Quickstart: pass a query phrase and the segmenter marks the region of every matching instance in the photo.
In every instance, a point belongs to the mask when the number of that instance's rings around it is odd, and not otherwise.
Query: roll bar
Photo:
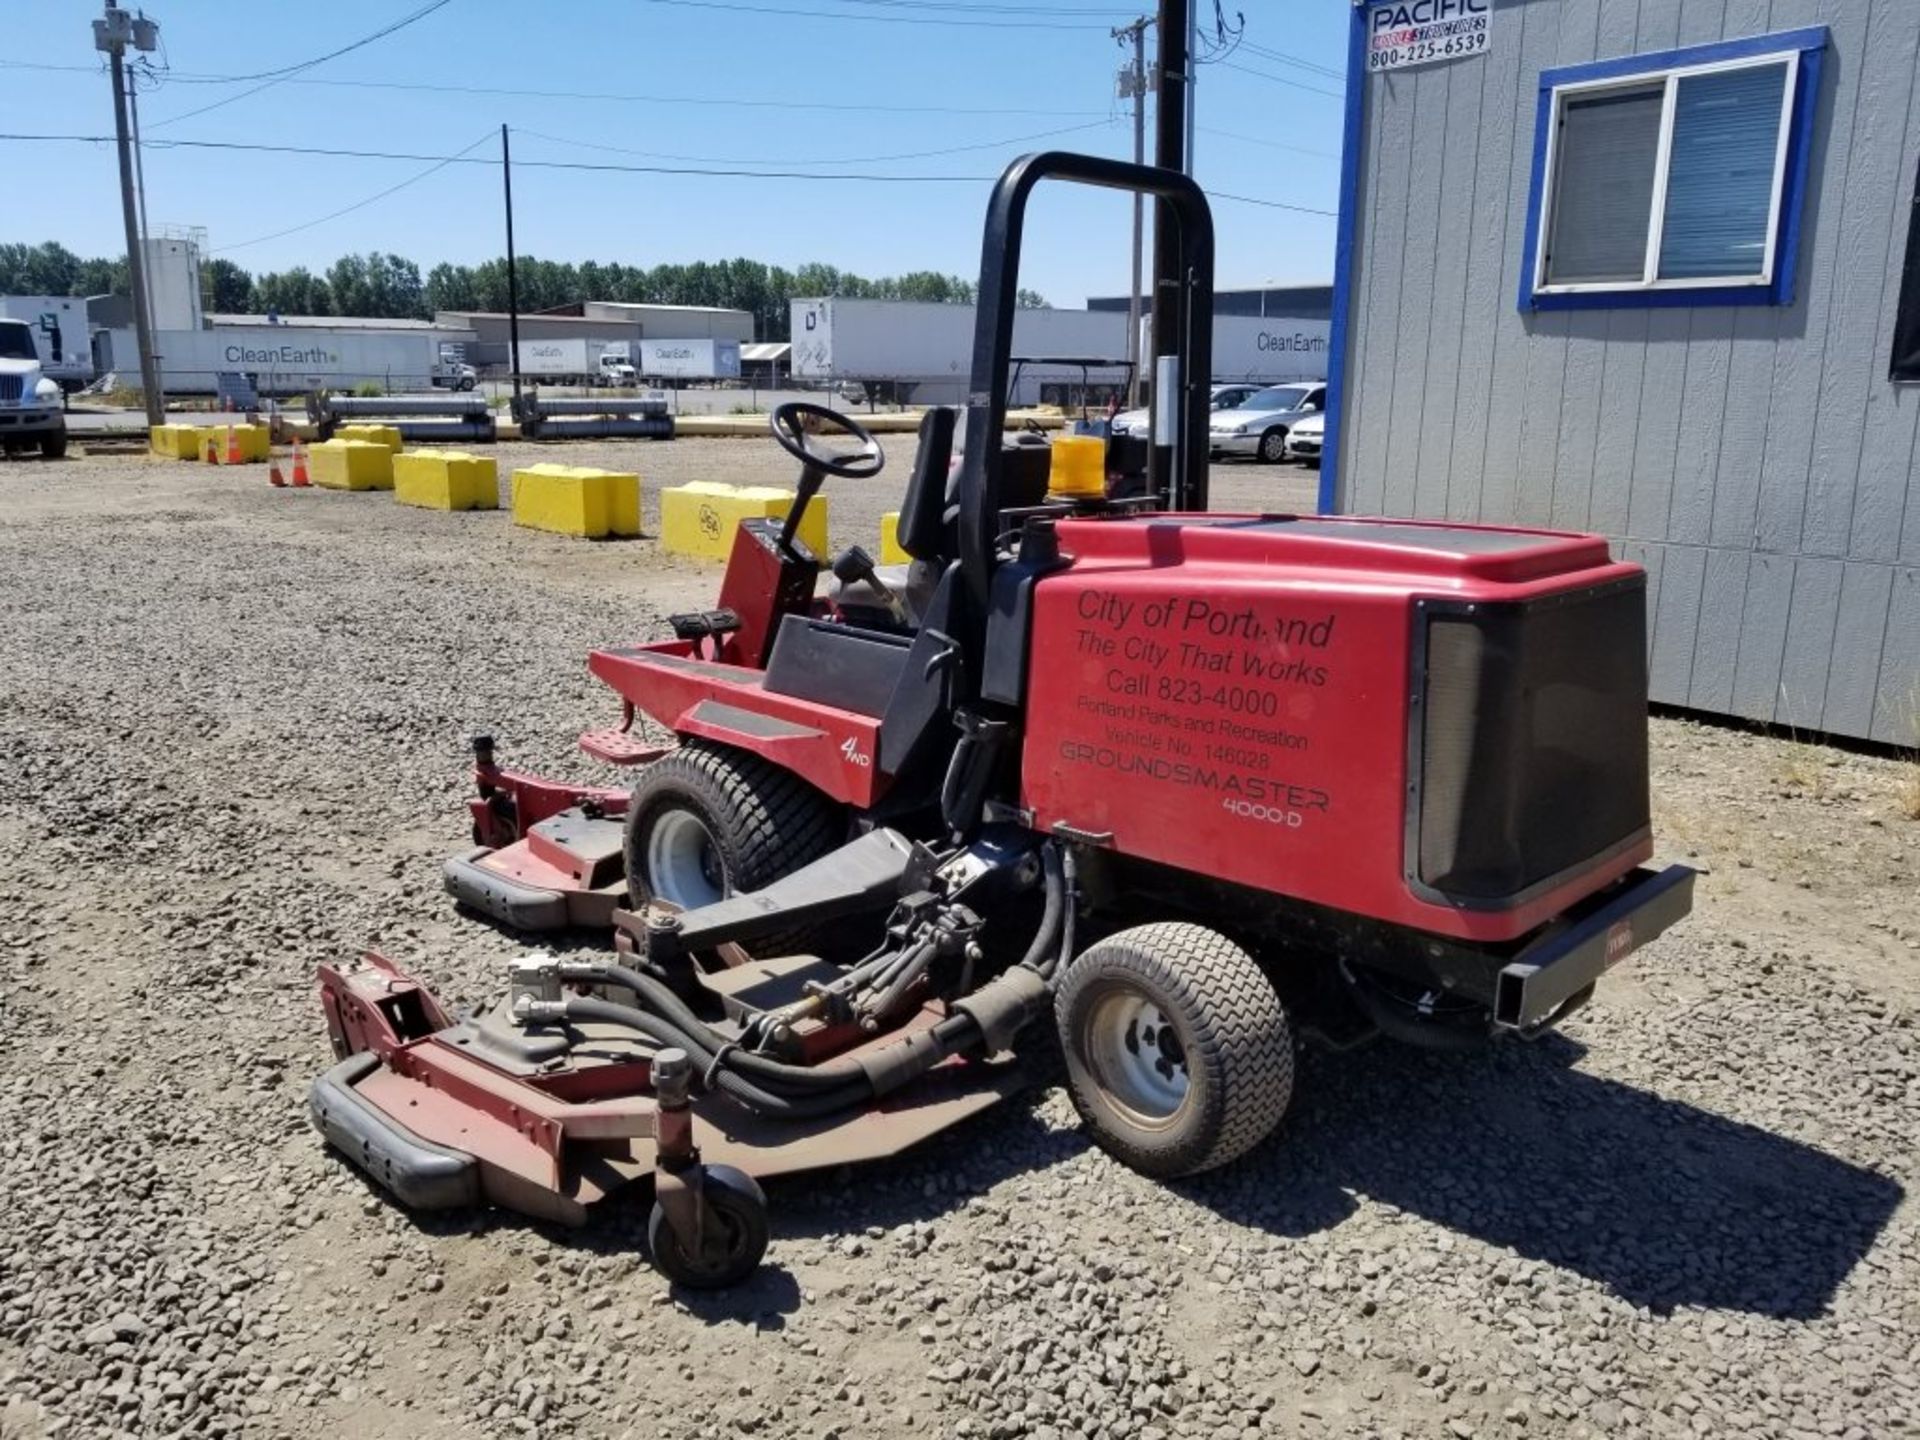
[[[1054,179],[1150,195],[1162,202],[1175,219],[1179,240],[1177,273],[1186,289],[1185,330],[1173,352],[1180,362],[1173,445],[1154,447],[1149,470],[1149,487],[1164,493],[1171,508],[1205,509],[1207,499],[1209,390],[1212,362],[1214,240],[1210,209],[1202,190],[1187,176],[1176,171],[1054,150],[1020,157],[1007,168],[992,193],[984,229],[963,456],[957,484],[960,561],[970,594],[984,607],[989,597],[1001,487],[1001,436],[1004,429],[1022,239],[1028,198],[1040,180]],[[1153,404],[1158,412],[1169,398],[1156,385]]]

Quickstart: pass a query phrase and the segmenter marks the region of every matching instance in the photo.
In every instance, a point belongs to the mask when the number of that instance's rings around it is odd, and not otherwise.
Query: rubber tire
[[[648,1251],[655,1266],[674,1283],[693,1289],[718,1289],[734,1285],[750,1276],[764,1257],[770,1238],[767,1201],[759,1185],[747,1173],[726,1164],[706,1165],[702,1193],[708,1212],[705,1224],[725,1226],[727,1244],[722,1252],[690,1257],[678,1243],[663,1207],[656,1201],[651,1210],[647,1230]]]
[[[1192,923],[1162,922],[1122,931],[1098,943],[1071,963],[1056,995],[1055,1014],[1073,1102],[1093,1140],[1122,1163],[1158,1179],[1193,1175],[1231,1162],[1268,1136],[1284,1117],[1292,1094],[1295,1046],[1288,1015],[1271,982],[1245,950],[1220,933]],[[1190,1087],[1182,1108],[1165,1129],[1145,1129],[1112,1103],[1090,1065],[1082,1032],[1101,996],[1118,986],[1145,993],[1176,1028],[1186,1055]]]
[[[1285,441],[1287,432],[1285,428],[1276,426],[1262,433],[1257,449],[1256,457],[1261,463],[1274,464],[1282,463],[1285,458]]]
[[[645,860],[650,822],[667,809],[692,810],[712,835],[721,854],[725,894],[757,890],[828,853],[845,837],[845,814],[826,795],[792,773],[742,750],[693,740],[640,771],[628,810],[624,851],[631,901],[637,909],[654,894],[647,882]],[[759,942],[771,954],[775,943],[794,944],[805,937],[794,933]]]
[[[60,459],[65,457],[68,444],[68,434],[64,427],[59,432],[42,437],[39,443],[41,456],[46,459]]]

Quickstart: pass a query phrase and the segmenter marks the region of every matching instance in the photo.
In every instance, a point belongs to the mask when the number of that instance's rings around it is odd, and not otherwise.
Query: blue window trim
[[[1366,91],[1367,15],[1380,0],[1355,0],[1351,14],[1344,99],[1342,144],[1326,400],[1326,426],[1317,499],[1317,512],[1328,515],[1335,512],[1344,416],[1351,303],[1354,274],[1354,242],[1364,129]]]
[[[1830,37],[1826,26],[1813,27],[1546,70],[1540,73],[1523,260],[1519,278],[1518,307],[1523,311],[1793,304],[1801,226],[1815,116],[1821,88],[1822,62]],[[1540,293],[1534,292],[1547,153],[1553,119],[1553,91],[1560,86],[1659,74],[1678,68],[1799,51],[1800,71],[1790,119],[1773,278],[1765,285]]]

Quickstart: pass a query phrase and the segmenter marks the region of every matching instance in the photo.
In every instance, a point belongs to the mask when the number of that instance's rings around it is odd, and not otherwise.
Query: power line
[[[894,105],[794,100],[701,97],[611,92],[591,92],[347,79],[291,78],[279,83],[297,86],[365,89],[481,96],[733,108],[985,116],[1021,116],[1071,118],[1104,115],[1108,112],[1086,109],[1035,109],[998,106]],[[98,74],[98,67],[6,60],[0,60],[0,68],[72,73]],[[171,81],[218,82],[240,78],[170,71],[150,73]]]
[[[1209,126],[1199,126],[1200,133],[1224,137],[1259,146],[1318,158],[1339,159],[1338,152],[1316,149],[1284,143]]]
[[[225,246],[215,247],[213,253],[221,254],[278,239],[313,228],[363,208],[421,181],[454,163],[494,137],[491,129],[467,146],[400,182],[365,198],[315,219],[274,232]]]
[[[1254,56],[1276,63],[1292,66],[1316,75],[1336,80],[1344,80],[1345,76],[1343,71],[1313,62],[1243,39],[1239,48]]]
[[[1221,199],[1293,212],[1337,219],[1337,211],[1249,197],[1206,188],[1205,192],[1210,199]]]
[[[614,173],[628,173],[708,177],[892,183],[989,183],[1000,177],[981,175],[880,174],[762,169],[730,169],[560,161],[516,160],[514,168]],[[189,149],[305,155],[333,158],[354,158],[492,166],[496,161],[462,157],[450,160],[445,157],[412,153],[230,141],[164,139],[146,142],[150,149]],[[74,134],[39,134],[0,132],[0,141],[38,142],[111,143],[112,136]]]
[[[839,0],[839,3],[918,11],[946,11],[963,13],[1032,15],[1036,14],[1087,18],[1110,17],[1125,13],[1125,7],[1106,5],[1088,8],[1053,5],[1040,6],[1005,3],[961,3],[957,0]]]
[[[513,133],[550,143],[599,151],[687,163],[722,165],[784,164],[797,165],[837,165],[885,163],[1004,148],[1067,134],[1109,128],[1113,121],[1109,118],[1080,125],[1065,127],[993,141],[928,150],[881,155],[797,160],[791,157],[713,157],[648,151],[556,136],[516,127]]]
[[[385,27],[335,50],[306,61],[244,78],[263,82],[249,89],[186,112],[157,121],[148,128],[155,129],[197,116],[253,96],[280,83],[291,76],[368,45],[410,25],[445,6],[451,0],[431,0],[427,4]]]
[[[1287,77],[1279,76],[1238,64],[1230,60],[1223,60],[1219,62],[1224,68],[1317,95],[1338,99],[1343,98],[1343,92],[1323,89]]]
[[[272,70],[243,75],[222,77],[218,80],[191,81],[178,76],[187,83],[240,83],[283,78],[364,47],[414,23],[448,4],[451,0],[431,0],[431,2],[383,28],[339,48],[309,60],[298,62]]]
[[[556,161],[516,160],[516,168],[609,173],[663,174],[712,178],[739,178],[888,183],[991,183],[1000,177],[980,175],[892,175],[753,169],[722,169]],[[463,152],[450,156],[230,141],[162,140],[148,143],[155,149],[196,149],[404,161],[430,162],[437,167],[454,164],[492,166],[496,160],[471,158]],[[98,135],[0,132],[0,142],[111,144],[113,137]],[[1211,190],[1207,190],[1209,197],[1317,216],[1334,217],[1335,211]]]
[[[922,15],[861,14],[842,10],[792,9],[744,3],[734,0],[643,0],[649,4],[759,14],[792,19],[824,19],[912,25],[932,25],[965,28],[1080,30],[1106,29],[1112,21],[1090,18],[1076,21],[1003,18],[969,19]],[[1123,13],[1117,8],[1103,12],[1109,16]],[[843,3],[862,3],[862,0],[843,0]]]

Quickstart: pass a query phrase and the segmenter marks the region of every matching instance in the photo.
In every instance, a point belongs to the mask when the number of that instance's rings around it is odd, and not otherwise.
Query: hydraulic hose
[[[829,1115],[867,1103],[875,1096],[872,1054],[865,1063],[844,1057],[814,1065],[792,1065],[743,1048],[702,1021],[669,986],[643,973],[621,965],[595,966],[594,980],[630,991],[638,1003],[633,1007],[580,994],[566,998],[567,1018],[611,1024],[636,1031],[661,1044],[684,1048],[712,1086],[758,1114],[795,1119]],[[1073,930],[1072,859],[1054,844],[1043,847],[1044,908],[1036,933],[1019,965],[1050,981],[1071,949]],[[897,956],[875,956],[857,968],[868,983],[884,987],[873,1013],[884,1018],[930,964],[936,952],[931,941],[923,941]],[[932,1042],[914,1063],[923,1069],[982,1042],[981,1026],[971,1015],[955,1012],[926,1031]]]
[[[698,1067],[711,1077],[712,1086],[757,1113],[795,1119],[829,1115],[864,1104],[873,1096],[863,1074],[858,1080],[795,1095],[781,1094],[755,1084],[730,1068],[745,1052],[731,1049],[723,1055],[659,1017],[616,1003],[578,995],[566,999],[566,1014],[570,1020],[606,1023],[632,1029],[659,1043],[683,1048]]]
[[[1066,884],[1063,863],[1059,847],[1049,842],[1041,851],[1045,890],[1043,913],[1034,938],[1019,964],[1047,977],[1059,962],[1056,946],[1066,906]]]
[[[868,1071],[855,1060],[842,1058],[805,1066],[788,1064],[735,1046],[711,1030],[666,986],[641,973],[621,966],[608,966],[602,971],[605,981],[631,990],[644,1004],[643,1018],[660,1017],[678,1032],[693,1039],[694,1047],[710,1057],[725,1049],[725,1064],[769,1088],[803,1093],[829,1091],[846,1084],[868,1086]]]

